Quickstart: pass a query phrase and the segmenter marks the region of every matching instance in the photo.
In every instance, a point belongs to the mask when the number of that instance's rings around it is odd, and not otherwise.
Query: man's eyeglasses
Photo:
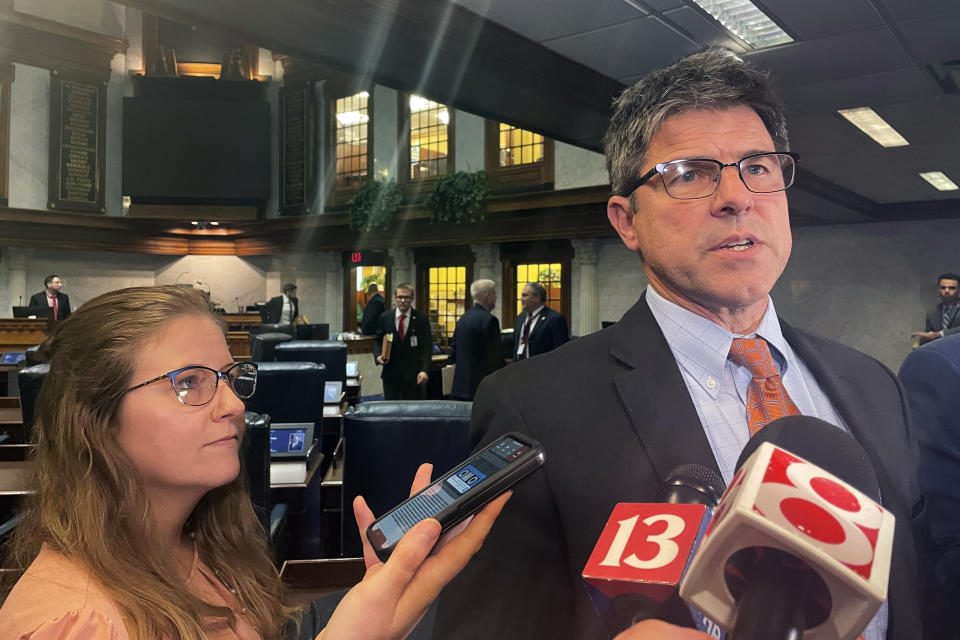
[[[724,163],[711,159],[697,159],[679,160],[658,164],[644,175],[627,185],[620,195],[627,197],[656,174],[660,174],[667,195],[676,199],[696,199],[709,197],[715,193],[719,185],[723,168],[736,167],[741,180],[748,190],[757,193],[769,193],[782,191],[791,186],[794,180],[799,155],[791,152],[768,152],[749,155],[734,163]]]
[[[412,300],[414,296],[406,295],[397,295],[394,297],[398,300]]]
[[[220,378],[225,378],[229,387],[241,399],[249,399],[256,389],[257,373],[257,364],[249,362],[243,362],[234,364],[223,371],[201,366],[190,366],[175,370],[129,388],[127,392],[168,378],[175,394],[181,403],[191,406],[201,406],[207,404],[214,398]]]

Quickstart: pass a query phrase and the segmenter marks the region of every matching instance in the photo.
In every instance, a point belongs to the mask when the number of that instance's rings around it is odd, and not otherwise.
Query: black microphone
[[[699,607],[739,640],[788,640],[801,638],[805,633],[826,633],[826,637],[854,637],[864,628],[886,597],[894,518],[879,505],[879,485],[867,453],[851,436],[833,425],[809,416],[790,416],[772,422],[752,437],[737,463],[737,471],[716,512],[705,539],[681,586],[680,595],[689,603]]]
[[[723,480],[715,470],[696,464],[685,464],[674,468],[667,475],[656,493],[656,503],[640,504],[621,503],[616,506],[589,559],[582,575],[588,591],[611,636],[643,620],[657,618],[676,625],[708,631],[717,637],[719,630],[714,623],[683,601],[678,594],[679,582],[701,539],[707,523],[724,490]],[[650,540],[659,540],[666,535],[673,546],[661,546],[655,556],[650,557]],[[669,557],[663,552],[674,547],[674,552]]]

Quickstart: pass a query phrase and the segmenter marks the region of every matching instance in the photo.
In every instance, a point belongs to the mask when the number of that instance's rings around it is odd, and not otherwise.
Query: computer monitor
[[[324,395],[324,404],[339,404],[342,393],[342,381],[336,380],[338,381],[329,381],[325,382]]]
[[[306,458],[314,439],[314,423],[274,423],[270,429],[270,459],[299,458]]]
[[[354,378],[358,377],[359,373],[359,365],[358,361],[347,361],[346,366],[346,376],[349,378]]]
[[[48,306],[13,306],[12,309],[14,318],[24,318],[35,317],[39,319],[44,318],[49,319],[53,319],[53,308]]]
[[[0,361],[0,364],[7,365],[16,365],[25,360],[25,352],[21,351],[17,352],[12,351],[3,353],[2,361]]]

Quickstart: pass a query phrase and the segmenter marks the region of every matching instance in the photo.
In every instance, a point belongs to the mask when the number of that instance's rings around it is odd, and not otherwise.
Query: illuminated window
[[[453,336],[457,320],[465,313],[467,292],[467,266],[438,266],[429,268],[427,277],[429,317],[431,324],[439,327],[441,341],[446,342]]]
[[[525,286],[531,282],[538,282],[545,288],[547,297],[545,301],[546,306],[560,313],[564,313],[562,297],[562,263],[529,263],[527,264],[517,264],[515,268],[516,278],[516,312],[518,316],[522,311],[521,295]]]
[[[504,123],[499,123],[499,167],[505,167],[542,162],[544,155],[544,136]]]
[[[362,181],[367,177],[369,168],[368,153],[369,129],[370,125],[368,92],[364,91],[353,95],[335,100],[335,136],[336,188],[352,188],[359,187]]]
[[[409,98],[410,122],[409,167],[409,178],[413,180],[443,175],[447,174],[449,162],[449,135],[450,113],[446,106],[419,96],[411,95]]]

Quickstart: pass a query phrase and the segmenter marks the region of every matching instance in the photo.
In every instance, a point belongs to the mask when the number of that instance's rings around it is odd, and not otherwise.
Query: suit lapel
[[[611,330],[610,355],[632,369],[615,376],[614,383],[624,408],[640,440],[650,456],[658,476],[662,479],[673,469],[682,464],[699,464],[720,472],[677,363],[643,296]]]

